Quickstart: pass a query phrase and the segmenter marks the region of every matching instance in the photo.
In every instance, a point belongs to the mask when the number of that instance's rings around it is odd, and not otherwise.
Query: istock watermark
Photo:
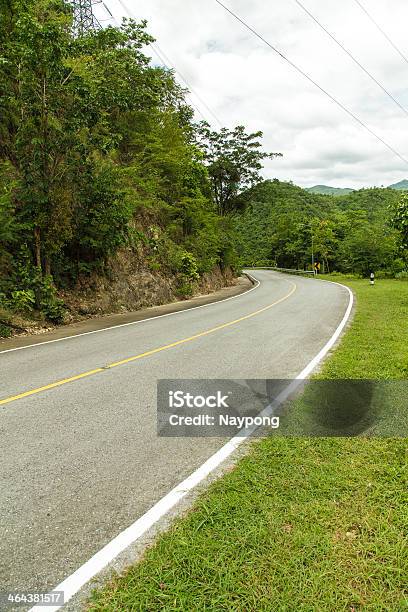
[[[176,391],[169,391],[168,395],[170,408],[181,408],[185,407],[192,408],[228,408],[227,400],[229,395],[224,395],[219,391],[214,395],[204,396],[206,395],[194,395],[190,393],[186,393],[180,389]]]
[[[170,437],[228,437],[254,435],[268,435],[320,437],[383,436],[408,437],[408,381],[346,380],[194,380],[159,380],[157,390],[157,431],[159,436]]]
[[[268,408],[271,393],[266,393],[265,381],[215,380],[161,380],[158,384],[158,435],[169,437],[231,437],[239,435],[248,435],[248,430],[257,430],[265,432],[278,429],[280,424],[280,417]],[[280,380],[275,393],[283,386]]]

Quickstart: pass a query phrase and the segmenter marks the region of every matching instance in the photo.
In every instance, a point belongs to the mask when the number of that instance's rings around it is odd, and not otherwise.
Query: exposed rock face
[[[176,275],[170,276],[150,270],[125,257],[123,253],[118,255],[112,263],[109,271],[106,276],[93,275],[82,279],[75,288],[59,292],[69,312],[68,320],[73,320],[87,316],[116,313],[137,310],[141,308],[169,303],[186,297],[180,290],[180,280]],[[206,294],[237,282],[231,270],[222,271],[216,267],[211,273],[206,274],[196,283],[192,287],[192,295]]]

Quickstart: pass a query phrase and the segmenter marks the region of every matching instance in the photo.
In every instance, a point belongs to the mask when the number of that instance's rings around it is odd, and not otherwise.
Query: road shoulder
[[[113,314],[93,318],[63,326],[38,334],[25,334],[6,339],[0,340],[0,352],[74,336],[110,328],[182,311],[217,302],[243,294],[253,287],[253,281],[245,275],[238,278],[235,285],[225,287],[209,294],[197,296],[188,300],[178,301],[167,304],[142,309],[137,311],[120,314]]]

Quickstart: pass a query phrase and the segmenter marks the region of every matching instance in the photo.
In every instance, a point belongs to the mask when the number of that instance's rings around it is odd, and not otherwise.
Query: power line
[[[149,43],[149,46],[155,54],[161,63],[170,71],[171,67],[167,63],[163,56],[153,43]],[[188,96],[192,106],[205,122],[207,119],[201,111],[194,103],[190,96]],[[120,27],[118,20],[114,17],[108,7],[103,3],[106,9],[110,15],[116,27]],[[124,3],[120,0],[119,2],[130,17],[132,17],[132,15]]]
[[[198,93],[190,85],[187,80],[180,71],[176,68],[174,64],[159,46],[157,43],[150,43],[150,46],[160,60],[168,70],[174,69],[174,71],[184,83],[188,89],[197,99],[212,117],[213,117],[220,127],[224,127],[222,123],[215,113],[211,109]],[[118,0],[121,5],[130,18],[135,18],[134,14],[128,8],[123,0]],[[205,121],[207,121],[207,119],[200,109],[191,101],[192,105]]]
[[[293,68],[316,87],[339,107],[356,121],[361,126],[379,141],[406,164],[408,165],[408,160],[391,146],[384,139],[378,135],[367,125],[350,110],[346,107],[331,94],[321,86],[311,77],[269,42],[260,34],[240,17],[219,0],[215,0],[219,5],[231,15],[247,29],[259,39],[276,53]]]
[[[188,82],[179,69],[174,68],[175,71],[183,81],[187,87],[195,96],[199,100],[202,105],[211,115],[216,121],[221,128],[223,125],[217,116],[212,110],[198,93],[190,86]],[[167,61],[170,66],[174,66],[174,64],[166,54],[159,46],[156,41],[153,46],[154,46],[158,49],[160,53]],[[168,66],[165,60],[164,64],[168,67]]]
[[[366,69],[342,43],[338,41],[336,37],[302,4],[299,0],[294,0],[299,7],[331,38],[351,59],[388,97],[408,116],[408,111],[386,88],[378,81],[374,75]]]
[[[169,71],[172,69],[167,65],[166,61],[163,57],[159,50],[152,43],[148,43],[150,47],[155,54],[159,60]],[[120,24],[113,14],[111,12],[104,1],[103,4],[110,16],[110,20],[113,22],[116,27],[120,27]],[[190,96],[188,96],[190,103],[199,115],[201,115],[202,119],[206,121],[207,119],[201,111],[194,103]],[[125,10],[127,10],[125,6]]]
[[[112,21],[116,28],[120,28],[120,23],[112,13],[108,6],[107,6],[103,0],[101,1],[104,7],[110,18],[102,21]],[[168,71],[172,69],[167,65],[166,61],[163,57],[159,50],[152,44],[154,43],[149,43],[149,46],[158,58],[161,63],[167,68]],[[191,105],[202,118],[207,122],[207,118],[194,103],[190,96],[188,96]],[[121,3],[123,7],[128,13],[130,17],[130,15],[125,6]]]
[[[103,0],[102,1],[102,3],[105,9],[110,16],[110,17],[115,23],[119,25],[117,21],[111,12],[109,8]]]
[[[386,39],[389,43],[405,62],[408,64],[408,59],[397,46],[387,34],[375,20],[359,0],[354,0],[356,3],[380,32]]]
[[[161,63],[170,71],[172,70],[171,66],[167,63],[166,59],[163,57],[163,53],[158,46],[152,43],[149,44],[149,45],[158,58]],[[190,103],[196,111],[202,118],[205,121],[207,121],[207,118],[200,109],[194,102],[191,97],[191,95],[188,95],[188,96]]]

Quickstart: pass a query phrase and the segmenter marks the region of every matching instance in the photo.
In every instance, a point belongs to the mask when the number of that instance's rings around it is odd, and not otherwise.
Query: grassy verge
[[[334,351],[300,398],[290,404],[288,410],[282,416],[278,435],[341,436],[369,435],[394,436],[406,435],[408,428],[408,282],[392,280],[378,280],[374,286],[360,279],[342,279],[335,276],[326,278],[344,282],[352,288],[356,297],[356,310],[351,329],[343,338],[339,349]]]
[[[122,576],[115,577],[104,589],[92,595],[90,610],[185,611],[311,611],[408,610],[406,579],[408,575],[406,481],[404,486],[406,441],[386,438],[295,438],[271,437],[254,443],[248,455],[239,462],[234,470],[212,485],[186,517],[180,520],[147,551],[142,562],[132,567]],[[319,373],[320,378],[406,378],[408,358],[408,282],[379,281],[373,289],[364,281],[335,279],[351,286],[357,297],[357,311],[352,325],[338,348]]]
[[[357,306],[351,329],[342,339],[341,346],[325,363],[320,374],[320,378],[404,379],[408,378],[408,282],[395,280],[377,280],[373,287],[365,280],[326,276],[325,278],[346,284],[353,290]]]

